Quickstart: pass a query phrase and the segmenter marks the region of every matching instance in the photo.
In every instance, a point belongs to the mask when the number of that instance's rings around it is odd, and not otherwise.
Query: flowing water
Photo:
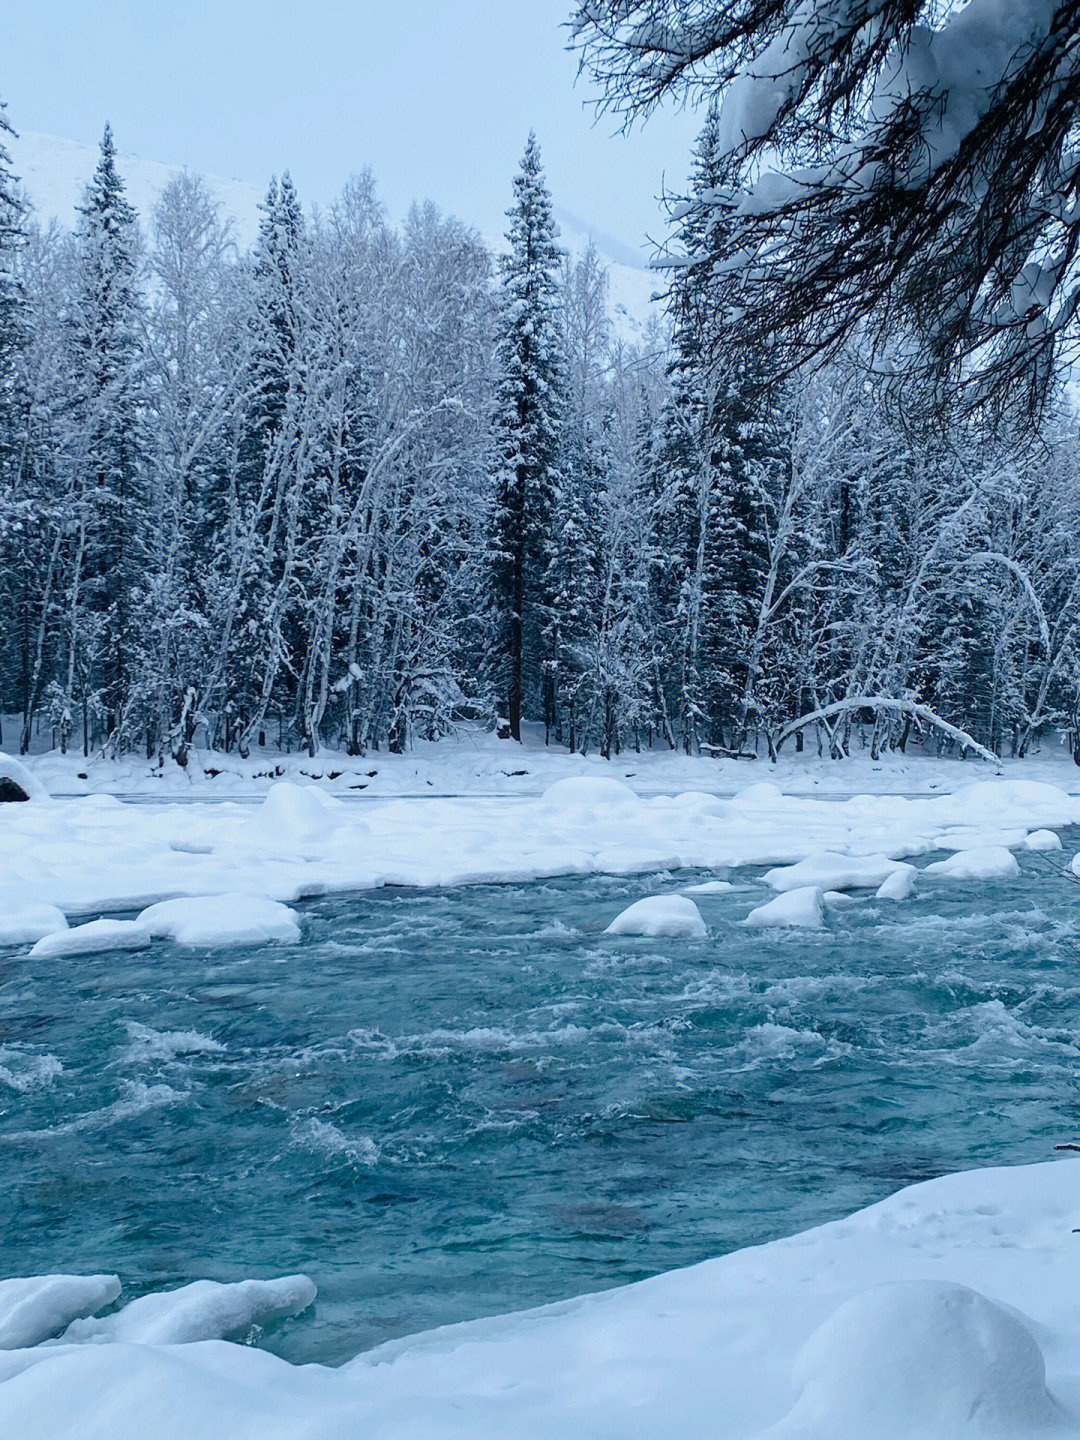
[[[922,882],[917,898],[897,905],[870,899],[830,913],[822,932],[754,932],[737,924],[766,894],[746,871],[732,893],[698,898],[711,932],[707,941],[605,938],[601,930],[626,903],[705,876],[600,877],[427,892],[395,890],[305,904],[304,944],[290,949],[190,950],[159,943],[145,952],[43,962],[0,949],[0,1275],[117,1270],[128,1297],[202,1277],[228,1280],[306,1270],[320,1286],[315,1311],[260,1338],[290,1359],[338,1361],[393,1335],[615,1285],[839,1216],[917,1179],[968,1166],[1049,1158],[1055,1143],[1080,1138],[1080,891],[1028,855],[1022,883]]]

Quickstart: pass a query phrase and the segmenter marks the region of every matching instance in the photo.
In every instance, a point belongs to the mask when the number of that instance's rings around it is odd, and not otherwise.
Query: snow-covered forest
[[[811,745],[842,755],[854,720],[872,726],[875,751],[923,737],[1022,756],[1036,737],[1080,731],[1080,450],[1074,413],[1050,406],[1035,435],[900,409],[887,382],[867,369],[857,333],[822,367],[800,369],[764,395],[757,381],[771,354],[748,348],[716,374],[716,330],[726,322],[710,291],[706,206],[673,204],[655,319],[639,346],[616,336],[598,255],[562,252],[537,144],[531,137],[516,177],[507,176],[508,250],[495,257],[469,227],[422,203],[395,229],[365,172],[326,211],[307,211],[287,176],[270,184],[255,249],[241,254],[206,186],[192,174],[175,177],[150,215],[133,213],[108,130],[74,233],[39,224],[0,154],[0,713],[19,717],[3,744],[26,750],[35,734],[62,748],[185,758],[193,744],[246,753],[260,746],[400,750],[471,718],[519,735],[522,722],[541,722],[551,744],[607,754],[645,745],[730,754]],[[727,143],[716,106],[707,113],[687,182],[690,202],[716,192]]]

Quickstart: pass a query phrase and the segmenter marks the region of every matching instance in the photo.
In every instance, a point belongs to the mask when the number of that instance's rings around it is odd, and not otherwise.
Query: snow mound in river
[[[269,837],[277,842],[305,841],[322,838],[339,823],[339,816],[334,813],[341,803],[312,786],[301,786],[282,780],[271,787],[259,809],[260,819]]]
[[[253,945],[273,942],[291,944],[299,942],[301,933],[296,912],[284,904],[256,896],[241,894],[223,894],[165,901],[154,904],[141,912],[137,922],[152,936],[170,939],[181,945],[194,946]]]
[[[139,922],[108,919],[99,919],[65,930],[60,930],[46,935],[33,946],[30,952],[31,956],[42,958],[53,958],[116,951],[135,950],[148,947],[151,936]]]
[[[958,1284],[921,1280],[875,1286],[846,1301],[812,1335],[796,1357],[792,1376],[803,1388],[799,1401],[774,1433],[779,1437],[872,1434],[878,1440],[910,1440],[931,1436],[1015,1435],[1055,1428],[1063,1417],[1047,1391],[1044,1358],[1037,1343],[1023,1323],[976,1291]]]
[[[707,937],[707,928],[696,904],[685,896],[668,895],[645,898],[634,903],[621,912],[606,929],[605,934],[700,939]]]
[[[939,874],[952,879],[971,880],[1012,879],[1020,874],[1019,864],[1012,852],[1001,846],[989,846],[958,851],[947,860],[933,863],[926,867],[926,872]]]
[[[68,922],[62,911],[55,906],[47,904],[33,903],[17,905],[6,913],[0,913],[0,945],[18,945],[36,942],[46,936],[66,929]]]
[[[748,926],[769,927],[819,928],[822,924],[823,915],[822,892],[816,885],[781,892],[774,900],[752,910],[743,923]]]

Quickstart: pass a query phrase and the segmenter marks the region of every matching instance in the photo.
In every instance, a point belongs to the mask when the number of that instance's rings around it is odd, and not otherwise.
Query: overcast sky
[[[38,0],[4,7],[0,92],[14,127],[94,143],[110,119],[120,151],[263,186],[271,174],[289,168],[305,201],[329,202],[352,172],[370,164],[392,217],[401,218],[412,199],[428,197],[490,234],[502,231],[512,177],[530,126],[536,130],[556,203],[631,247],[664,231],[656,199],[666,175],[669,188],[681,186],[700,117],[680,112],[658,115],[627,139],[616,134],[612,118],[595,119],[588,82],[576,80],[577,59],[566,51],[568,0],[219,0]]]

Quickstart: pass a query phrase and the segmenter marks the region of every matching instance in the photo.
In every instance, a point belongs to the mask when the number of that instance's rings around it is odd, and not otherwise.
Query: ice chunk
[[[1019,876],[1020,868],[1012,852],[1001,846],[992,846],[958,851],[946,860],[933,863],[925,867],[926,873],[936,873],[950,878],[968,880],[1010,879]]]
[[[107,919],[101,919],[44,936],[32,947],[30,954],[35,957],[52,958],[145,948],[150,942],[150,935],[139,922]]]
[[[222,894],[164,901],[144,909],[136,921],[152,936],[170,939],[181,945],[198,946],[256,945],[273,942],[291,944],[300,941],[301,933],[297,913],[286,905],[261,897],[243,894]]]
[[[694,885],[685,887],[683,893],[687,895],[702,894],[709,895],[729,892],[735,888],[731,882],[720,880],[713,880]]]
[[[270,1281],[249,1280],[228,1284],[204,1280],[193,1282],[176,1290],[145,1295],[104,1318],[76,1320],[64,1334],[64,1342],[124,1342],[142,1344],[177,1344],[245,1336],[252,1326],[299,1314],[313,1303],[317,1293],[315,1284],[306,1276],[301,1274]]]
[[[762,876],[763,883],[780,893],[813,885],[824,890],[842,890],[850,888],[878,888],[902,863],[883,855],[873,855],[857,857],[825,851],[794,864],[771,869]]]
[[[823,919],[822,892],[817,886],[806,886],[783,892],[771,901],[753,910],[743,923],[749,926],[820,928]]]
[[[67,929],[68,923],[62,911],[55,906],[46,904],[29,904],[17,907],[0,915],[0,945],[16,945],[36,942],[44,937]]]
[[[916,867],[908,863],[898,866],[882,883],[875,892],[875,898],[901,901],[910,897],[915,890]]]
[[[1046,852],[1062,850],[1062,843],[1059,836],[1052,830],[1046,829],[1040,829],[1028,834],[1025,847],[1031,851]]]
[[[1036,1340],[1020,1320],[972,1289],[948,1282],[919,1280],[874,1286],[842,1304],[811,1336],[796,1357],[792,1378],[804,1388],[798,1402],[774,1433],[778,1436],[838,1435],[888,1437],[1003,1434],[1018,1435],[1059,1427],[1063,1417],[1047,1391],[1044,1359]]]
[[[706,938],[707,929],[697,906],[692,900],[680,895],[664,895],[644,898],[632,904],[617,916],[604,933],[612,935],[626,935],[676,937],[696,939]]]
[[[73,1321],[89,1316],[115,1300],[121,1292],[120,1280],[114,1275],[73,1276],[49,1275],[5,1280],[0,1281],[0,1350],[12,1350],[34,1346],[59,1333]]]

